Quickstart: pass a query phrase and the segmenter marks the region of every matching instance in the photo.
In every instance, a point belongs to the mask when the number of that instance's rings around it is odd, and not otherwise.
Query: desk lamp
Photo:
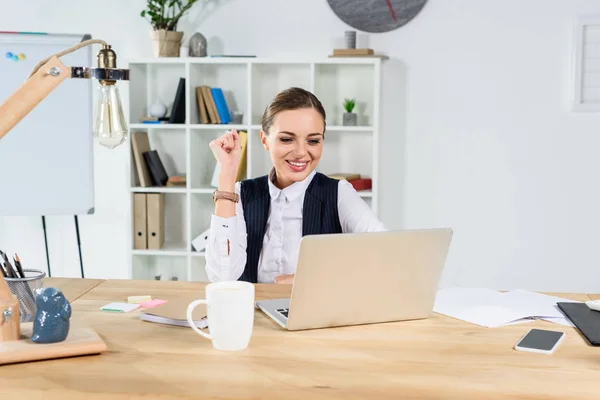
[[[116,54],[105,41],[93,39],[83,41],[77,45],[46,58],[36,65],[25,83],[12,94],[0,107],[0,140],[5,135],[60,84],[67,78],[88,79],[95,79],[99,81],[97,101],[93,126],[93,133],[100,144],[112,149],[124,142],[127,136],[127,124],[123,113],[121,101],[116,84],[117,80],[129,80],[129,70],[116,68]],[[68,67],[60,61],[59,57],[95,43],[103,45],[97,56],[97,68],[82,66]]]

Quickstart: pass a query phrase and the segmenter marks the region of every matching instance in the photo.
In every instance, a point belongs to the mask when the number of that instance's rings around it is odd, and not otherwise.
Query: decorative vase
[[[344,36],[345,34],[345,44],[347,49],[355,49],[356,47],[356,31],[351,30],[349,31],[345,31]]]
[[[183,36],[183,32],[160,30],[155,30],[150,33],[153,41],[153,51],[155,57],[179,57],[180,53],[181,41]]]
[[[343,116],[343,126],[356,126],[357,124],[357,114],[355,113],[344,113]]]
[[[149,112],[150,116],[158,118],[162,118],[166,116],[167,110],[167,106],[159,100],[157,100],[150,108]]]
[[[196,31],[191,37],[188,43],[188,50],[189,48],[188,55],[191,57],[207,57],[207,41],[205,37],[200,33]]]

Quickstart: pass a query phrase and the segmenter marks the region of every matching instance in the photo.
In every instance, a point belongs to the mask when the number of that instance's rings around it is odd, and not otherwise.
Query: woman
[[[326,113],[321,103],[312,93],[300,88],[290,88],[279,93],[266,108],[262,119],[261,142],[270,154],[273,166],[269,175],[235,182],[241,155],[239,134],[234,129],[210,143],[210,147],[220,167],[218,187],[214,195],[215,206],[206,253],[206,271],[210,281],[243,280],[255,283],[292,283],[296,268],[300,240],[303,235],[316,234],[378,231],[386,229],[348,181],[333,179],[315,171],[322,154],[326,122]]]

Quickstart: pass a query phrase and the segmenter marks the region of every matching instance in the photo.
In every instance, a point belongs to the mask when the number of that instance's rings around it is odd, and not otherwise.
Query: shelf
[[[156,186],[150,187],[136,187],[130,187],[131,192],[136,193],[186,193],[188,189],[181,187],[160,187]]]
[[[189,190],[190,193],[195,194],[208,194],[212,195],[216,189],[216,188],[211,186],[207,186],[205,187],[197,188],[193,188]]]
[[[131,253],[135,255],[148,256],[155,256],[159,255],[164,256],[186,256],[189,252],[186,247],[184,243],[178,242],[165,242],[162,248],[154,250],[142,249],[133,249]]]
[[[134,123],[130,123],[129,126],[130,129],[146,130],[147,129],[176,130],[184,130],[188,128],[196,130],[220,130],[222,131],[234,129],[242,130],[246,130],[250,127],[245,124],[165,124],[154,124]],[[261,125],[257,125],[259,130]]]
[[[162,123],[158,124],[150,123],[130,123],[129,126],[130,129],[140,129],[142,130],[147,129],[151,129],[158,130],[156,129],[165,130],[183,130],[188,126],[185,124],[174,124]]]
[[[189,124],[189,128],[197,130],[217,130],[222,131],[234,129],[241,130],[247,130],[249,125],[241,124]]]
[[[187,97],[189,101],[187,108],[189,111],[187,118],[187,122],[193,124],[199,124],[202,122],[197,93],[197,88],[204,86],[221,89],[231,115],[238,113],[242,113],[242,123],[247,117],[247,97],[248,90],[247,79],[249,66],[245,63],[214,62],[216,63],[190,63],[187,85]],[[223,124],[222,126],[226,127],[230,124]]]
[[[373,132],[374,128],[371,126],[345,126],[333,125],[326,127],[326,132],[333,132],[331,131],[340,132]],[[251,130],[261,131],[262,127],[260,124],[254,124],[251,126]],[[244,129],[248,128],[245,125]]]
[[[205,266],[205,253],[193,251],[191,244],[193,239],[209,228],[214,207],[212,196],[215,188],[211,185],[217,164],[208,143],[233,128],[249,132],[246,160],[246,178],[252,178],[267,174],[272,167],[271,157],[260,141],[262,115],[267,105],[277,93],[290,87],[301,87],[313,92],[323,104],[327,114],[327,132],[323,153],[317,171],[327,174],[344,172],[357,173],[373,179],[373,190],[359,191],[358,195],[377,213],[379,200],[378,181],[381,75],[382,60],[378,58],[329,58],[325,54],[321,57],[285,57],[265,58],[203,57],[143,59],[130,62],[131,78],[129,86],[129,112],[130,130],[147,132],[151,150],[157,150],[169,176],[186,174],[187,187],[141,187],[137,178],[137,170],[134,159],[130,155],[128,187],[133,200],[133,193],[165,193],[164,229],[165,245],[160,250],[131,250],[131,275],[140,279],[153,279],[157,274],[167,281],[175,275],[179,280],[208,281]],[[242,113],[241,124],[203,124],[196,94],[196,88],[203,85],[222,89],[230,112]],[[174,97],[180,78],[186,78],[185,98],[186,121],[182,124],[144,124],[139,121],[148,115],[150,107],[159,100],[167,106],[167,115],[171,114]],[[343,99],[354,96],[357,101],[358,126],[343,126]],[[135,209],[130,205],[131,221]]]
[[[130,62],[129,66],[162,65],[175,65],[198,64],[296,64],[300,63],[323,64],[354,64],[375,65],[380,64],[382,60],[376,57],[372,58],[362,57],[341,57],[325,58],[329,55],[325,55],[321,57],[310,58],[300,57],[295,58],[292,56],[283,58],[279,57],[200,57],[163,57],[139,59]]]
[[[133,249],[132,252],[133,255],[142,256],[187,256],[189,255],[193,257],[204,257],[206,256],[205,252],[201,252],[180,250],[170,250],[166,248],[164,248],[157,250],[145,250]]]

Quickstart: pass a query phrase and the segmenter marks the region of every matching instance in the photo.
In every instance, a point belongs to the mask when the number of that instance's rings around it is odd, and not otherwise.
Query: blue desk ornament
[[[55,343],[64,341],[68,336],[70,325],[71,309],[71,305],[60,290],[50,287],[35,290],[36,300],[36,313],[33,325],[33,332],[31,340],[36,343]]]

